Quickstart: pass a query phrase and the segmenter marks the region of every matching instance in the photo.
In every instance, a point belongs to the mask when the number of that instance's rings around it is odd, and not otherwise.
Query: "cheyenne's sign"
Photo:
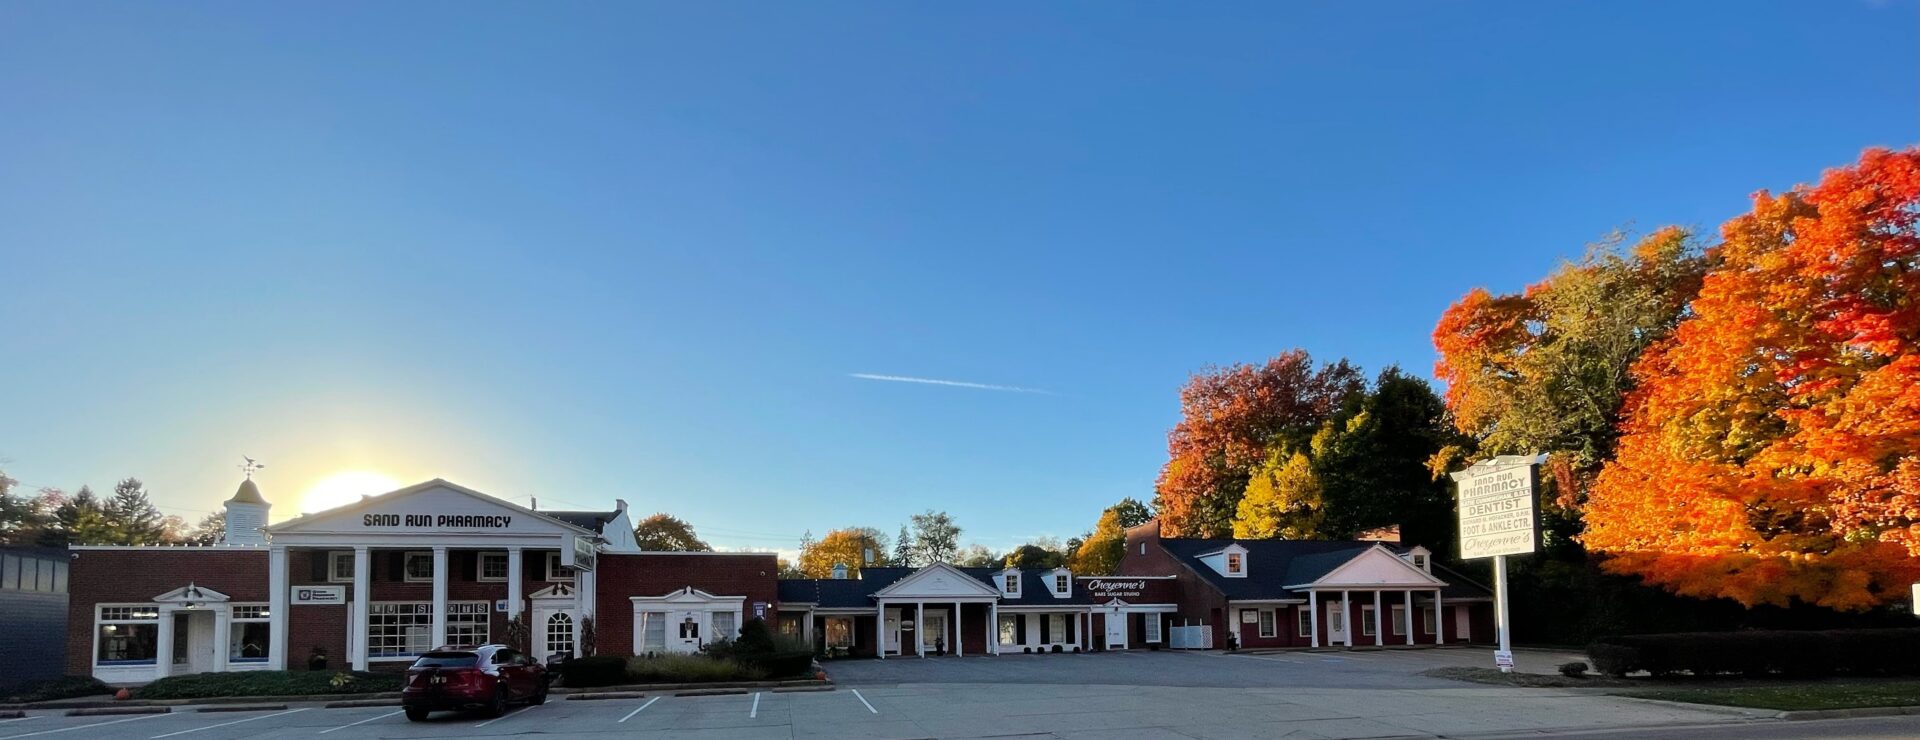
[[[1146,587],[1146,581],[1138,579],[1119,579],[1111,580],[1082,577],[1081,580],[1092,595],[1096,597],[1136,597],[1142,595]]]
[[[427,527],[450,528],[507,528],[511,524],[512,515],[400,514],[365,514],[363,518],[363,526],[372,527]]]

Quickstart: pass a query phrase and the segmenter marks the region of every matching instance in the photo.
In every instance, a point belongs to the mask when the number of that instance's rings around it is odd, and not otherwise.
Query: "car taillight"
[[[478,670],[470,668],[458,668],[456,669],[443,669],[440,674],[445,679],[445,683],[449,686],[466,686],[477,682],[481,674]]]

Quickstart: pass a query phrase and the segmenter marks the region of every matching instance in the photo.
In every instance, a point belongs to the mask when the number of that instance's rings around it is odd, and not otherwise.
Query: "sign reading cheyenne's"
[[[511,525],[512,515],[416,514],[364,514],[362,526],[371,527],[461,528],[506,528]]]

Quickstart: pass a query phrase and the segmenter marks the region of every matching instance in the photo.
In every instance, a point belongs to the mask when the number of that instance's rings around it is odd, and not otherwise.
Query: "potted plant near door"
[[[935,652],[936,656],[944,656],[944,637],[935,637]]]
[[[328,652],[326,648],[321,646],[316,646],[311,649],[309,657],[307,661],[308,670],[313,671],[323,671],[327,669],[328,661]]]

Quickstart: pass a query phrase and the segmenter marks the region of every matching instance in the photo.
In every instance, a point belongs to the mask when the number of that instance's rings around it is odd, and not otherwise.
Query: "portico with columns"
[[[968,645],[973,645],[976,654],[996,654],[998,647],[995,631],[998,620],[1000,593],[990,585],[949,564],[940,563],[924,567],[873,593],[877,657],[902,656],[924,657],[941,653],[964,656]]]

